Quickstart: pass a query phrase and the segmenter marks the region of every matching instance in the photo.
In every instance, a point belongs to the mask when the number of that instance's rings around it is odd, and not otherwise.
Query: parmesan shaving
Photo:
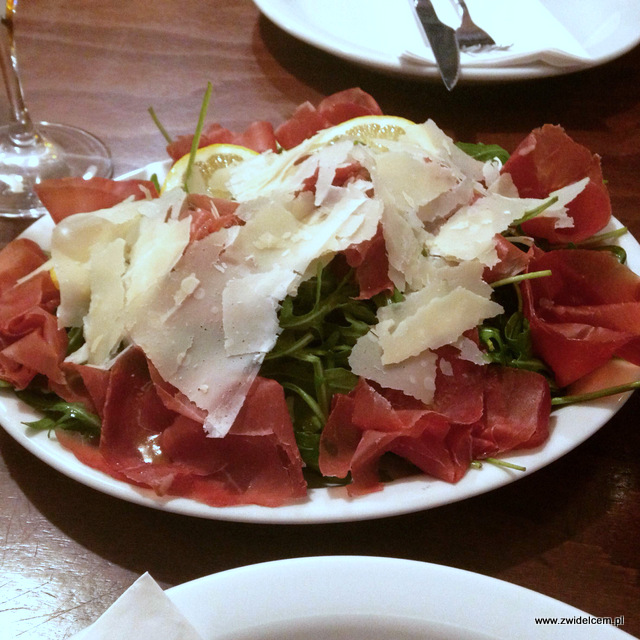
[[[371,331],[359,339],[353,347],[349,360],[350,368],[359,375],[376,382],[386,388],[400,390],[428,404],[432,402],[435,389],[436,363],[437,359],[436,354],[428,350],[422,352],[399,363],[385,364],[382,360],[383,354],[381,346]]]
[[[380,322],[373,331],[382,349],[382,364],[391,364],[401,362],[428,349],[435,349],[454,342],[466,331],[470,330],[486,319],[502,313],[502,307],[484,296],[479,295],[464,287],[459,286],[440,295],[435,294],[427,287],[408,296],[406,302],[398,303],[392,317],[386,313],[380,313]],[[417,307],[411,314],[408,310],[415,305]],[[384,312],[392,307],[384,307]]]
[[[441,227],[437,235],[427,243],[430,252],[446,258],[466,261],[477,259],[487,266],[494,266],[498,261],[494,237],[516,220],[522,217],[527,209],[527,201],[511,198],[507,198],[497,194],[487,193],[485,197],[479,198],[472,203],[457,210]]]
[[[144,310],[146,304],[179,258],[188,242],[190,221],[176,219],[185,194],[171,191],[162,198],[138,201],[127,200],[112,208],[68,217],[56,226],[52,234],[51,262],[60,286],[61,300],[58,310],[58,322],[61,327],[82,326],[86,343],[81,353],[74,356],[75,362],[82,356],[90,364],[106,367],[122,343],[128,343],[130,327]]]

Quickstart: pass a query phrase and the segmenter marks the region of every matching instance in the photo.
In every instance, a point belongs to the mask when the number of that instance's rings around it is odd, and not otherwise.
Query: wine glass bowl
[[[22,145],[16,144],[12,124],[0,128],[0,217],[12,217],[35,218],[43,214],[43,208],[34,190],[35,186],[43,180],[73,176],[88,178],[95,176],[109,177],[113,174],[110,155],[104,144],[90,133],[78,128],[54,123],[41,122],[36,125],[34,138]]]
[[[113,172],[112,160],[108,149],[98,138],[83,129],[64,124],[43,122],[33,123],[25,105],[18,67],[13,30],[13,19],[18,0],[0,1],[0,61],[11,112],[11,122],[0,128],[0,217],[27,219],[39,217],[45,212],[34,189],[45,179],[68,177],[111,177]]]

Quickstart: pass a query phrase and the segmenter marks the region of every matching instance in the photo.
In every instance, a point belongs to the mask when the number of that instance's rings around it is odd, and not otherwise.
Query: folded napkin
[[[472,19],[494,38],[497,48],[475,52],[461,52],[462,66],[491,67],[503,67],[536,64],[544,64],[567,68],[588,66],[594,60],[583,45],[546,6],[544,0],[466,0]],[[321,4],[314,0],[304,0],[300,7],[309,23],[331,32],[333,37],[345,41],[345,52],[355,45],[360,49],[370,51],[372,61],[381,56],[397,58],[404,64],[434,66],[435,60],[431,49],[419,28],[412,0],[325,0]],[[431,0],[439,18],[454,29],[460,25],[461,11],[455,0]]]
[[[461,52],[461,63],[465,66],[518,66],[542,63],[559,67],[579,67],[589,63],[593,59],[582,45],[553,15],[540,0],[465,0],[475,23],[489,33],[496,43],[496,47],[476,51],[470,50]],[[455,0],[432,0],[440,19],[455,29],[460,23],[460,13]],[[429,64],[434,64],[435,60],[428,44],[424,40],[405,47],[402,57],[414,62]]]
[[[91,625],[71,638],[73,640],[143,640],[155,638],[165,640],[202,640],[200,636],[149,574],[145,573],[128,589],[123,593],[109,609]]]

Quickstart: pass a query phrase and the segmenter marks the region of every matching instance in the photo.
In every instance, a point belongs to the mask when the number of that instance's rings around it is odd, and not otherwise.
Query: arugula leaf
[[[148,113],[149,113],[154,123],[164,138],[167,144],[171,144],[173,141],[170,135],[165,128],[159,119],[153,107],[151,105],[148,109]]]
[[[517,285],[499,289],[494,292],[498,302],[504,307],[505,313],[497,317],[488,319],[477,328],[480,341],[486,348],[486,356],[489,362],[498,364],[542,373],[551,379],[551,375],[545,363],[534,355],[529,324],[522,311]]]
[[[539,215],[559,200],[558,196],[553,196],[545,201],[539,206],[525,212],[523,216],[512,223],[509,228],[516,229],[518,235],[525,235],[520,226],[525,222]]]
[[[586,402],[597,399],[628,392],[633,391],[640,388],[640,380],[606,388],[591,392],[581,394],[560,396],[558,395],[552,398],[551,403],[553,407],[559,407],[573,404]]]
[[[498,145],[494,144],[473,143],[457,142],[456,146],[469,155],[478,161],[485,162],[494,159],[498,159],[503,165],[509,158],[510,154],[503,148]]]
[[[207,86],[201,107],[194,135],[192,141],[188,162],[185,172],[184,181],[184,189],[187,193],[189,192],[188,185],[195,161],[196,155],[199,145],[200,139],[204,125],[212,91],[212,85],[210,81]]]
[[[153,173],[150,177],[150,181],[152,182],[156,189],[159,194],[162,189],[162,186],[156,173]]]
[[[85,342],[82,327],[72,327],[67,330],[68,341],[66,354],[67,356],[78,350]]]
[[[88,411],[81,403],[73,402],[67,402],[59,398],[56,394],[36,388],[26,388],[28,389],[15,391],[17,397],[28,405],[44,414],[42,419],[23,423],[28,427],[38,430],[44,430],[49,431],[60,428],[66,430],[75,431],[90,437],[100,437],[101,423],[98,416]]]
[[[57,429],[61,429],[78,432],[91,438],[99,438],[101,430],[101,422],[99,417],[87,410],[83,404],[78,402],[66,402],[53,392],[39,386],[37,377],[26,389],[16,390],[11,383],[0,380],[0,388],[7,388],[12,389],[18,399],[44,415],[40,419],[22,423],[30,428],[42,431],[51,431]],[[74,327],[67,330],[68,339],[67,356],[83,346],[84,340],[82,328]]]
[[[275,379],[283,386],[301,454],[306,464],[317,470],[318,447],[320,436],[330,410],[332,397],[336,393],[349,393],[355,386],[359,378],[349,369],[348,359],[354,344],[376,321],[376,312],[378,304],[386,304],[387,299],[384,295],[372,300],[357,300],[359,291],[353,269],[340,269],[338,260],[325,267],[319,266],[316,275],[301,284],[295,297],[289,296],[283,301],[279,314],[279,323],[282,331],[272,351],[266,356],[260,371],[261,376]]]

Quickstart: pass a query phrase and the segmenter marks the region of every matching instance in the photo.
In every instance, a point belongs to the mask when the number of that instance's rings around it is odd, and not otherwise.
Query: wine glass
[[[74,176],[89,178],[95,176],[112,177],[113,167],[109,151],[99,139],[82,129],[62,124],[43,122],[33,123],[25,104],[18,68],[14,38],[14,26],[13,22],[18,0],[0,0],[0,61],[11,112],[11,123],[0,128],[0,217],[19,219],[37,218],[45,212],[33,188],[44,179]]]

